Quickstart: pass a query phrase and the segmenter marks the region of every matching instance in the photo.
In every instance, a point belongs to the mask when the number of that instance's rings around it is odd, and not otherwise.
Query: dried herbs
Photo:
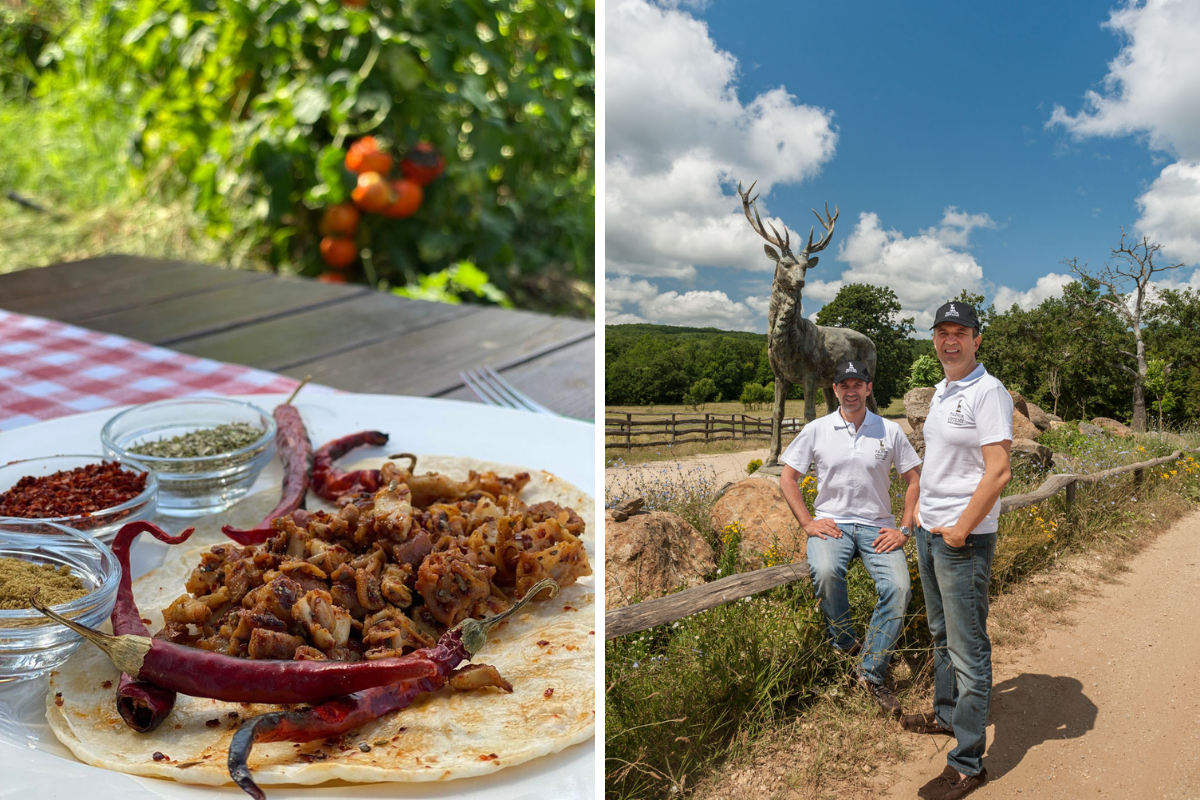
[[[209,428],[198,429],[172,438],[142,443],[129,449],[129,453],[162,458],[200,458],[229,453],[250,446],[262,438],[264,431],[247,423],[231,423]]]

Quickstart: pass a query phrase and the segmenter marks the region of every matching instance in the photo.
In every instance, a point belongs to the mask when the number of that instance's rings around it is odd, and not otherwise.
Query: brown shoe
[[[891,690],[884,685],[875,684],[861,677],[858,680],[858,685],[870,692],[885,715],[900,720],[902,709],[900,703]]]
[[[985,768],[978,775],[961,777],[952,766],[947,765],[941,774],[921,787],[918,791],[918,798],[925,800],[958,800],[986,783],[988,779]]]
[[[925,714],[905,715],[900,718],[901,725],[904,730],[915,733],[954,736],[953,730],[942,726],[932,711]]]

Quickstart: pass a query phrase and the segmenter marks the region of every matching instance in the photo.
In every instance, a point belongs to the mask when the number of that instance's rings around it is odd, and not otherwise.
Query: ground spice
[[[81,580],[64,565],[57,566],[8,557],[0,557],[0,610],[17,610],[31,608],[28,597],[36,589],[40,589],[39,597],[45,604],[56,605],[72,601],[89,594]]]
[[[25,476],[0,496],[0,516],[27,518],[48,518],[80,516],[111,508],[127,502],[145,491],[147,473],[125,470],[118,461],[105,461],[41,477]]]
[[[130,453],[163,458],[189,458],[206,457],[235,451],[253,444],[263,437],[264,431],[247,423],[231,423],[209,428],[203,428],[171,438],[142,443],[130,449]]]

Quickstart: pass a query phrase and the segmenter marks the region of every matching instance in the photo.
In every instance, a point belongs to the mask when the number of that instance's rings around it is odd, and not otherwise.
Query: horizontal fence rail
[[[745,439],[753,437],[770,437],[773,419],[737,414],[701,414],[673,413],[668,415],[645,412],[607,412],[605,418],[606,449],[631,449],[641,447],[670,446],[687,443]],[[797,435],[805,423],[800,418],[787,418],[782,421],[782,435]],[[662,433],[663,438],[634,441],[634,437],[643,437]],[[652,419],[634,419],[638,417],[649,417]]]
[[[605,612],[605,639],[609,640],[671,622],[797,580],[811,580],[807,562],[799,561],[793,563],[755,570],[735,575],[662,597]],[[1065,489],[1068,502],[1074,502],[1077,483],[1095,483],[1130,472],[1135,472],[1135,480],[1140,480],[1142,471],[1176,460],[1184,455],[1182,450],[1176,450],[1170,455],[1089,475],[1081,474],[1062,474],[1049,476],[1037,490],[1027,493],[1005,497],[1001,502],[1001,513],[1008,513],[1046,500]]]

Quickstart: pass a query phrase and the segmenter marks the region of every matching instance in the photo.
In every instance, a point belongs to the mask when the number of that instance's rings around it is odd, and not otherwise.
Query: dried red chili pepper
[[[154,524],[144,521],[125,524],[118,533],[112,545],[112,549],[119,562],[122,571],[115,604],[110,618],[114,633],[120,635],[150,636],[133,599],[130,565],[130,549],[133,541],[143,532],[149,532],[162,542],[172,545],[186,541],[195,530],[189,527],[177,536],[171,536]],[[129,727],[143,733],[155,730],[170,713],[176,700],[176,692],[122,673],[116,695],[118,712]]]
[[[105,461],[39,477],[25,476],[0,496],[0,516],[27,518],[49,518],[79,516],[115,507],[135,498],[145,490],[147,473],[127,471],[118,461]]]
[[[256,742],[305,742],[342,735],[386,714],[406,708],[421,694],[438,690],[448,681],[454,669],[476,654],[484,646],[489,631],[534,598],[544,589],[550,589],[550,598],[558,595],[558,586],[553,580],[545,579],[532,586],[524,597],[503,613],[481,620],[467,619],[444,634],[435,647],[416,651],[411,656],[421,655],[437,668],[435,674],[366,690],[312,707],[293,711],[268,713],[244,721],[231,740],[227,763],[231,777],[245,792],[258,800],[265,800],[265,795],[251,777],[247,761]]]
[[[254,660],[199,649],[137,635],[114,636],[90,629],[51,610],[35,597],[31,597],[31,604],[42,613],[69,627],[100,648],[123,673],[166,689],[189,695],[233,702],[286,703],[315,702],[402,680],[423,678],[437,673],[436,665],[417,654],[357,662],[331,661]]]
[[[362,492],[373,493],[383,486],[380,471],[376,469],[345,472],[335,467],[332,463],[353,449],[362,446],[381,446],[389,442],[388,434],[377,431],[364,431],[333,440],[317,450],[314,456],[312,485],[314,492],[323,499],[335,503],[344,495]]]
[[[242,530],[223,525],[222,531],[227,537],[244,546],[260,544],[275,534],[274,521],[304,508],[305,500],[310,483],[310,471],[314,465],[312,447],[302,418],[298,410],[289,403],[308,379],[306,378],[287,401],[274,409],[273,416],[276,422],[278,454],[284,468],[284,475],[280,501],[273,511],[254,529]]]

